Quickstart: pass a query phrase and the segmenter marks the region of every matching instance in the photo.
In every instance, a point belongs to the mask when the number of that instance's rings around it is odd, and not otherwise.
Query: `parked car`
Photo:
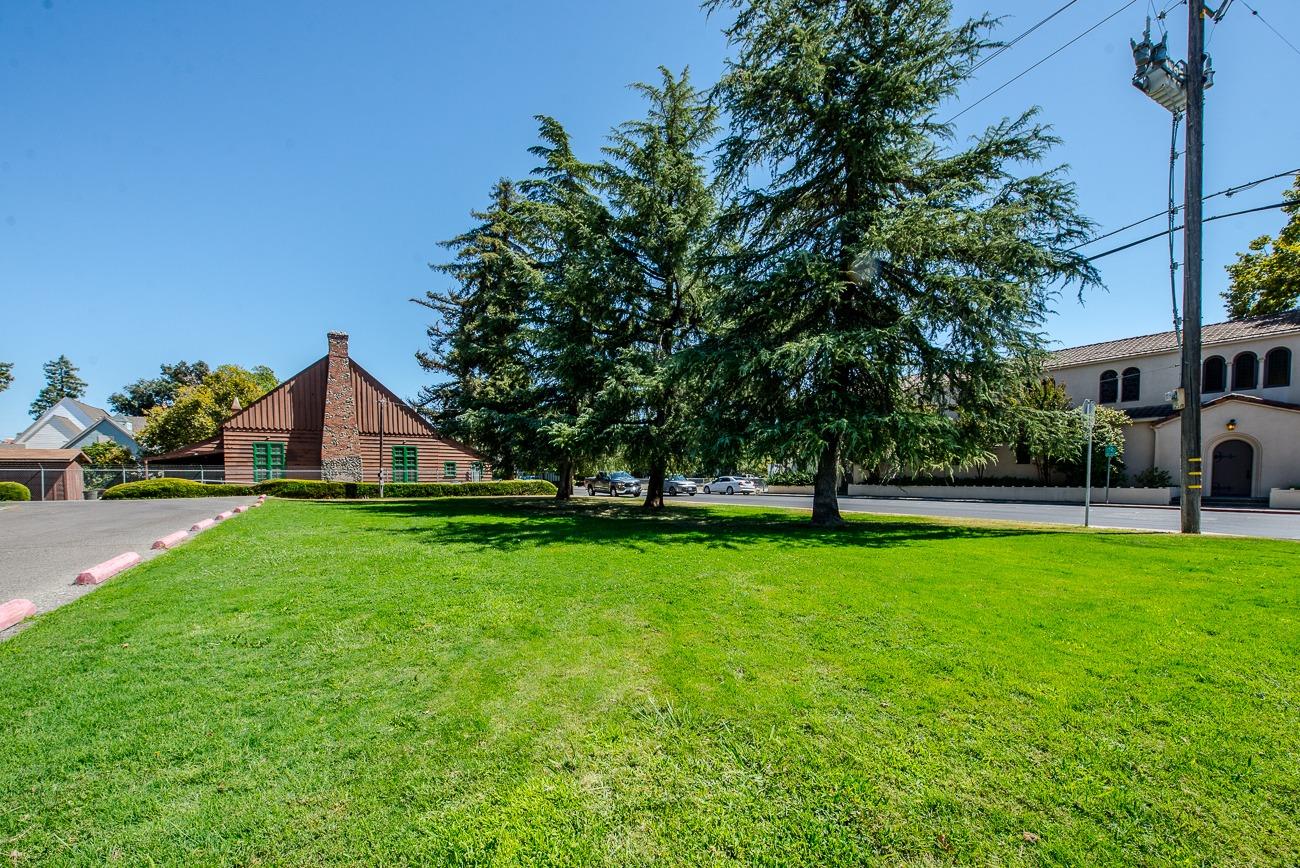
[[[670,495],[686,494],[692,496],[696,496],[698,489],[697,484],[678,473],[664,481],[664,492]]]
[[[720,476],[703,486],[703,494],[718,493],[732,495],[737,493],[746,494],[752,494],[756,492],[756,485],[750,480],[742,477],[732,476]]]
[[[642,492],[641,483],[627,471],[615,471],[613,472],[600,472],[587,483],[588,494],[593,496],[598,493],[607,493],[613,497],[624,495],[639,496]]]

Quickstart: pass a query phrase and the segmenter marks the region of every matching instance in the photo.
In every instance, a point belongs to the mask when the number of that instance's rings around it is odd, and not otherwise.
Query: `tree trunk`
[[[664,507],[663,489],[666,472],[666,459],[657,457],[651,460],[647,490],[643,508],[649,510],[658,510]]]
[[[812,524],[821,527],[839,527],[844,524],[838,508],[837,490],[839,435],[835,433],[829,437],[819,458],[814,480],[814,495],[812,515]]]
[[[555,497],[556,501],[566,501],[571,499],[573,495],[573,461],[571,457],[566,456],[559,462],[559,479],[557,485],[557,493]]]

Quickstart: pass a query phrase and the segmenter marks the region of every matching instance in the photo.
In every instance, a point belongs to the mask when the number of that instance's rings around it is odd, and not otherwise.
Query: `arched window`
[[[1211,356],[1204,361],[1202,379],[1202,392],[1208,394],[1225,392],[1227,383],[1227,364],[1222,356]]]
[[[1257,388],[1257,377],[1258,357],[1252,352],[1244,352],[1239,354],[1234,358],[1232,384],[1233,390],[1248,390]]]
[[[1291,351],[1283,346],[1270,350],[1266,355],[1265,362],[1264,387],[1284,387],[1290,385],[1291,359]]]
[[[1099,402],[1103,404],[1114,403],[1118,400],[1119,385],[1117,373],[1113,370],[1107,370],[1100,375],[1099,398]]]
[[[1121,400],[1125,402],[1140,400],[1140,372],[1138,368],[1131,367],[1124,370],[1122,377],[1122,381]]]

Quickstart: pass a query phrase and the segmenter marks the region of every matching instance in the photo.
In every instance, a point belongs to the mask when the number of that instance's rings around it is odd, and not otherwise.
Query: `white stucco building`
[[[1294,365],[1300,354],[1300,309],[1284,313],[1203,326],[1202,361],[1204,496],[1224,498],[1268,497],[1270,489],[1300,486],[1300,382]],[[1062,349],[1052,354],[1047,365],[1048,372],[1078,404],[1087,398],[1124,411],[1134,420],[1126,432],[1124,458],[1130,476],[1154,466],[1166,470],[1177,483],[1180,478],[1180,414],[1173,410],[1166,396],[1180,385],[1180,353],[1173,331]]]

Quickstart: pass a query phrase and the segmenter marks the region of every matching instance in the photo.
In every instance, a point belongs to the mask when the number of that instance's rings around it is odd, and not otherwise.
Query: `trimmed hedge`
[[[385,485],[384,498],[419,498],[465,496],[507,496],[554,495],[558,489],[551,483],[543,480],[505,480],[499,481],[445,483],[390,483]],[[272,479],[253,485],[253,493],[286,498],[317,499],[351,499],[380,497],[378,483],[324,481],[289,479]]]
[[[118,484],[107,489],[101,494],[102,499],[110,500],[117,499],[187,498],[249,495],[253,493],[252,487],[232,484],[206,484],[183,478],[156,478]]]
[[[0,501],[28,501],[32,498],[30,491],[26,486],[16,482],[4,481],[0,483]]]

